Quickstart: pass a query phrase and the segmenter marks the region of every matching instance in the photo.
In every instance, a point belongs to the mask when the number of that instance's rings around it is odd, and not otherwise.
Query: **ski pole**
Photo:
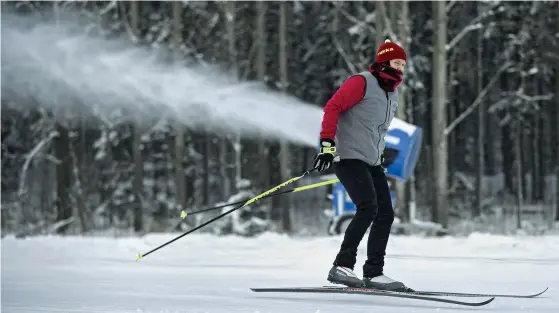
[[[316,170],[316,168],[306,171],[301,175],[293,178],[252,198],[247,201],[243,204],[229,210],[186,232],[163,244],[159,246],[144,254],[139,253],[137,257],[136,261],[138,261],[142,258],[160,249],[185,236],[213,222],[231,213],[236,210],[248,205],[266,196],[275,192],[281,188],[294,182],[304,177],[312,172]]]
[[[265,196],[260,198],[261,199],[267,198],[289,193],[293,193],[323,186],[333,184],[340,181],[338,179],[334,179],[326,181],[312,184],[304,186],[298,187],[292,189],[274,193]],[[184,219],[189,216],[218,209],[229,206],[242,204],[247,200],[243,200],[238,202],[230,203],[208,208],[203,209],[191,212],[186,212],[182,209],[180,216],[183,220]]]

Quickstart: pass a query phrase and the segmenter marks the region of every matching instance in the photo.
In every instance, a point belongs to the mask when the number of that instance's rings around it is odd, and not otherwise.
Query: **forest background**
[[[218,214],[212,211],[180,224],[179,211],[191,211],[221,203],[237,194],[240,181],[249,181],[258,193],[294,176],[311,166],[316,144],[299,138],[318,138],[318,133],[293,134],[308,128],[285,122],[265,101],[292,111],[288,116],[302,124],[317,110],[296,109],[300,102],[321,109],[348,75],[367,69],[380,42],[390,39],[404,46],[409,57],[396,117],[423,128],[424,140],[414,176],[406,183],[394,182],[399,222],[409,223],[412,208],[418,221],[429,221],[454,233],[477,231],[542,233],[556,228],[559,213],[559,1],[446,1],[426,2],[378,1],[374,2],[156,1],[11,1],[2,3],[2,207],[2,235],[13,233],[22,236],[44,233],[88,233],[119,229],[139,233],[185,229]],[[297,234],[324,234],[328,218],[323,211],[332,205],[327,198],[328,188],[317,189],[262,200],[259,205],[268,207],[275,231]],[[202,66],[236,84],[220,87],[220,80],[202,90],[185,89],[171,74],[183,68],[203,76]],[[208,122],[219,98],[209,96],[214,91],[236,100],[240,114],[225,119],[231,127]],[[145,55],[164,56],[157,61],[173,69],[167,77],[158,72],[135,78],[136,68],[153,61]],[[147,54],[136,55],[118,44],[102,56],[92,53],[102,48],[89,41],[93,35],[138,48]],[[241,113],[248,110],[242,98],[261,103],[264,113],[252,126]],[[81,61],[84,69],[100,63],[105,66],[90,69],[91,76],[55,71]],[[99,102],[98,86],[111,87],[111,101]],[[31,18],[37,25],[21,27],[8,15]],[[156,88],[162,98],[142,98],[147,88]],[[267,85],[270,94],[252,90],[255,82]],[[26,57],[40,65],[31,69]],[[92,88],[74,88],[73,81]],[[315,175],[300,184],[318,181]],[[64,45],[66,54],[54,53]],[[79,17],[80,24],[70,23]]]

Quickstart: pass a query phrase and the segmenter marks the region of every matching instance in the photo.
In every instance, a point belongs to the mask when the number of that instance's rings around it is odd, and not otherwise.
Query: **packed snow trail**
[[[476,235],[461,239],[451,238],[423,239],[425,238],[393,236],[389,242],[386,270],[386,274],[402,280],[413,288],[448,291],[507,293],[532,293],[550,287],[541,299],[498,299],[482,308],[468,308],[403,299],[350,295],[293,294],[257,294],[250,291],[250,287],[318,286],[327,284],[326,275],[342,237],[294,239],[268,233],[254,240],[235,237],[217,237],[201,234],[193,234],[137,262],[134,258],[138,252],[146,251],[176,235],[151,235],[141,238],[122,238],[42,237],[20,240],[8,238],[2,240],[2,312],[86,312],[90,313],[147,312],[229,313],[238,312],[300,313],[375,312],[453,312],[466,309],[508,313],[521,312],[559,312],[559,237],[507,237]],[[360,249],[356,271],[360,275],[365,251]]]

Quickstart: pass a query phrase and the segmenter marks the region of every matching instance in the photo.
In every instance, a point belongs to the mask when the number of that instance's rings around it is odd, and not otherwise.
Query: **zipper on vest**
[[[388,92],[385,92],[387,101],[387,110],[391,110],[391,100],[389,98]],[[390,111],[388,111],[388,116],[390,115]]]
[[[391,104],[389,98],[388,92],[385,92],[386,97],[387,101],[387,109],[390,110]]]
[[[381,132],[380,130],[388,120],[390,114],[389,109],[390,111],[390,102],[388,92],[385,91],[385,93],[387,101],[387,110],[385,116],[385,121],[380,125],[379,126],[377,130],[378,131],[379,139],[377,143],[377,161],[381,160],[381,164],[378,165],[382,165],[382,159],[383,151],[380,151],[380,142],[382,139]]]

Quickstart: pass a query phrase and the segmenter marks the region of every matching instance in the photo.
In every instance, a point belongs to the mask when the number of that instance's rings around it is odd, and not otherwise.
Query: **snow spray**
[[[2,60],[2,93],[6,99],[23,99],[14,102],[10,106],[23,109],[31,104],[46,107],[54,113],[64,111],[64,118],[78,117],[89,114],[108,123],[118,117],[119,121],[129,119],[137,123],[151,123],[155,120],[169,118],[191,129],[202,129],[212,132],[239,133],[245,137],[285,140],[293,143],[315,147],[318,139],[322,109],[280,92],[276,92],[259,83],[251,82],[238,83],[225,71],[209,65],[186,66],[172,61],[162,50],[134,45],[129,38],[106,39],[91,32],[97,25],[79,20],[76,16],[60,16],[54,21],[3,13],[1,54]]]

